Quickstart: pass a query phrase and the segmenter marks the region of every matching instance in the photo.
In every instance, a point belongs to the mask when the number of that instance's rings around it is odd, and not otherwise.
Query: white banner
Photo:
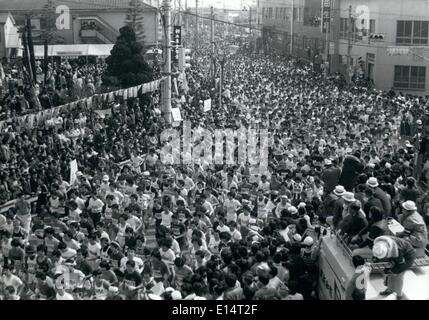
[[[78,172],[78,168],[77,161],[76,159],[70,162],[70,185],[73,185],[77,178],[76,173]]]
[[[204,101],[204,112],[206,112],[211,110],[211,99],[208,99]]]

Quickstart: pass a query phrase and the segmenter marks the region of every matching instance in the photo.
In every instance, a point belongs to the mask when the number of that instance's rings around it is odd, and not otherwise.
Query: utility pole
[[[294,5],[294,0],[292,0],[291,11],[291,23],[290,30],[291,28],[290,49],[290,55],[293,56],[294,34],[294,9],[295,3]]]
[[[220,72],[219,90],[219,106],[221,109],[222,105],[222,101],[223,89],[224,73],[225,57],[225,56],[222,56],[220,59],[220,67],[221,65]]]
[[[348,39],[347,58],[347,71],[346,78],[348,83],[352,82],[351,81],[350,73],[351,63],[351,58],[352,44],[351,40],[352,34],[352,25],[353,21],[352,16],[352,7],[350,4],[349,9],[349,14],[348,33]]]
[[[178,26],[182,26],[182,20],[181,5],[181,0],[178,0],[178,15],[177,24]]]
[[[196,6],[195,11],[196,9],[195,30],[195,47],[198,48],[199,32],[199,27],[198,10],[198,0],[194,0],[196,1]]]
[[[214,31],[215,28],[214,23],[214,8],[215,7],[211,6],[211,21],[210,25],[211,39],[211,50],[210,69],[210,77],[212,82],[214,83],[214,61],[215,51],[214,44],[215,46]]]
[[[249,30],[251,34],[252,22],[252,9],[250,5],[249,6]]]
[[[163,52],[164,56],[164,75],[165,77],[163,89],[162,109],[162,113],[167,123],[171,124],[172,121],[171,116],[171,0],[163,0],[162,7],[164,14],[164,19],[163,19],[165,35],[164,40],[164,48]]]
[[[185,0],[185,30],[184,37],[186,40],[186,45],[188,45],[188,41],[189,27],[189,22],[188,5],[188,0]]]
[[[331,62],[329,57],[330,43],[331,22],[331,16],[332,0],[331,1],[329,9],[330,12],[329,13],[330,20],[329,21],[329,25],[326,31],[326,40],[325,38],[326,43],[325,48],[326,60],[328,64],[328,69],[326,74],[329,75],[330,73],[330,66]]]

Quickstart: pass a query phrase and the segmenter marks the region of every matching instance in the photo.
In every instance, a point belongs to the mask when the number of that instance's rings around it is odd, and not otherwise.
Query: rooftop
[[[71,10],[82,10],[105,9],[125,9],[129,7],[129,0],[52,0],[52,4],[55,6],[62,5],[68,6]],[[7,0],[0,0],[0,12],[13,11],[11,12],[22,11],[26,11],[30,12],[34,10],[38,11],[44,8],[48,2],[47,0],[21,0],[17,1]],[[148,9],[153,9],[155,8],[147,4],[142,1],[144,7]]]
[[[12,18],[13,21],[13,19],[12,15],[8,12],[0,12],[0,24],[2,24],[6,23],[6,22],[9,16],[10,17]]]

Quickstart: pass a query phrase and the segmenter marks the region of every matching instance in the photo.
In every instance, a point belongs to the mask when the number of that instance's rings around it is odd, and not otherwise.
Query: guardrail
[[[366,261],[368,263],[372,273],[380,273],[392,267],[392,264],[388,262],[374,262],[371,258]],[[349,259],[352,265],[353,252],[343,238],[336,233],[334,233],[333,237],[336,237],[336,241],[337,245],[341,247],[344,253]],[[429,251],[425,248],[425,257],[416,258],[411,268],[416,268],[429,266]]]

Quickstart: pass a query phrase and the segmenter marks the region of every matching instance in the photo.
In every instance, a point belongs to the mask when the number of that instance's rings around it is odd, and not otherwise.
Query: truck
[[[355,269],[352,263],[352,251],[339,235],[332,233],[322,237],[319,259],[318,293],[321,300],[345,300],[346,289],[353,276]],[[410,270],[406,271],[404,278],[403,299],[408,300],[429,300],[429,259],[427,250],[424,257],[417,258]],[[370,275],[367,283],[366,300],[376,300],[391,299],[391,297],[380,296],[379,293],[385,290],[384,279],[385,281],[384,270],[389,267],[389,263],[367,261],[369,262]]]

